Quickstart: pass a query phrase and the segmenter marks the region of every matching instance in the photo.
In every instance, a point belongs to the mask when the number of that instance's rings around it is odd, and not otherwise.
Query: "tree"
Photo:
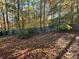
[[[8,10],[7,1],[5,0],[5,4],[6,14],[6,18],[7,26],[7,30],[9,30],[9,23],[8,14]]]
[[[21,1],[17,0],[17,26],[19,30],[20,28],[20,2]]]

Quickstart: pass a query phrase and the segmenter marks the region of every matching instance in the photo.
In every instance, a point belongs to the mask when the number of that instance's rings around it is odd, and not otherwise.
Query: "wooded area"
[[[8,1],[4,0],[0,0],[0,31],[7,30],[18,30],[22,29],[35,28],[41,28],[54,27],[53,29],[57,28],[56,30],[62,29],[62,28],[69,27],[66,25],[70,25],[68,26],[75,24],[78,24],[79,22],[78,17],[79,19],[78,14],[79,16],[78,12],[79,8],[78,4],[79,2],[78,0],[73,1],[75,0],[55,0],[57,1],[51,0],[6,0]],[[64,24],[66,26],[64,27]]]
[[[79,0],[0,0],[0,59],[79,59],[79,27]]]

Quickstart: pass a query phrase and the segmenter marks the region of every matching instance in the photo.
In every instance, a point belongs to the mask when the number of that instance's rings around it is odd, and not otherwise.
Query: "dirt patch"
[[[1,58],[6,59],[55,59],[64,48],[66,48],[66,47],[75,35],[77,35],[75,36],[79,35],[77,32],[69,32],[71,33],[65,32],[57,32],[53,33],[47,33],[41,34],[34,36],[31,38],[24,40],[17,39],[14,37],[9,38],[9,40],[7,39],[3,41],[0,42],[0,54]],[[65,52],[65,53],[62,57],[62,59],[69,59],[67,58],[71,59],[75,58],[71,56],[75,55],[76,57],[79,53],[76,54],[72,52],[79,52],[78,50],[79,46],[79,42],[77,41],[74,42],[76,43],[72,43],[72,44],[69,48],[67,52]],[[77,49],[72,49],[75,47]]]

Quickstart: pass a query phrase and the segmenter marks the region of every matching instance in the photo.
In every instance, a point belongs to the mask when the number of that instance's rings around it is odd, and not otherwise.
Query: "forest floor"
[[[53,33],[55,32],[51,32],[49,33],[45,33],[34,36],[28,39],[24,39],[20,40],[22,39],[17,39],[16,37],[12,36],[4,38],[0,38],[0,59],[79,59],[79,33],[77,32],[57,32]]]

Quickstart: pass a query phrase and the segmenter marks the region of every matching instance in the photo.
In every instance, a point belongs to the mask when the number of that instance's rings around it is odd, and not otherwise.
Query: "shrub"
[[[19,40],[20,39],[24,39],[32,37],[32,36],[37,34],[38,32],[37,33],[36,28],[27,28],[29,29],[22,30],[21,29],[19,34],[18,35]]]
[[[56,31],[60,30],[64,30],[68,31],[71,30],[72,27],[68,24],[63,23],[65,24],[58,23],[54,23],[49,27],[53,29],[52,30]]]

